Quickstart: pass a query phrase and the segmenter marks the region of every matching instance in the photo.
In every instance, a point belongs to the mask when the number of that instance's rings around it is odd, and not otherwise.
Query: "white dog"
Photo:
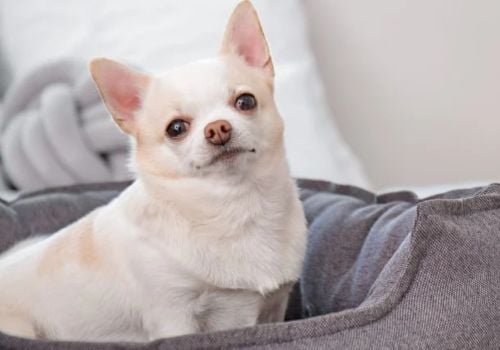
[[[221,330],[283,320],[290,287],[299,277],[304,256],[306,236],[305,219],[294,182],[290,177],[283,146],[283,124],[273,100],[273,64],[256,13],[250,2],[244,1],[237,6],[230,19],[218,57],[182,66],[155,78],[106,59],[96,59],[91,62],[91,72],[109,111],[118,125],[132,140],[132,164],[138,179],[110,203],[48,237],[21,243],[0,257],[0,330],[12,335],[34,338],[95,341],[143,341],[192,333]]]

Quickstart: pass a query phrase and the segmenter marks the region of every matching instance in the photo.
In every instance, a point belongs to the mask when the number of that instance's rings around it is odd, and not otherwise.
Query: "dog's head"
[[[268,47],[255,10],[249,1],[243,1],[235,9],[229,21],[219,54],[216,58],[192,63],[169,71],[163,75],[154,77],[138,72],[111,60],[101,58],[91,61],[91,72],[106,105],[119,127],[133,138],[133,162],[139,174],[150,174],[169,178],[228,175],[249,173],[254,167],[266,167],[275,157],[281,157],[283,145],[283,123],[276,109],[273,97],[273,66]]]

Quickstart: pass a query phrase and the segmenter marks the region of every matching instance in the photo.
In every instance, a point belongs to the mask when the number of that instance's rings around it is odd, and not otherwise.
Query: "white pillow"
[[[5,55],[16,79],[42,63],[60,58],[71,57],[87,60],[94,56],[106,56],[127,62],[151,71],[160,71],[173,66],[216,54],[228,17],[238,0],[150,0],[146,1],[130,0],[61,0],[57,1],[23,0],[1,0],[0,5],[0,23]],[[297,0],[253,0],[254,4],[259,12],[274,60],[276,73],[276,99],[286,125],[285,141],[293,176],[319,178],[340,182],[366,186],[367,182],[358,162],[341,138],[329,112],[307,38],[306,22],[301,2]]]

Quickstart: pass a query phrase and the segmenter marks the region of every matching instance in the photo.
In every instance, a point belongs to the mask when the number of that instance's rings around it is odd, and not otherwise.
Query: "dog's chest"
[[[277,287],[282,278],[283,265],[288,263],[284,259],[289,238],[286,216],[288,212],[282,203],[266,204],[259,200],[236,201],[225,205],[215,203],[201,214],[189,216],[177,215],[173,212],[149,222],[148,227],[141,225],[141,237],[149,237],[144,245],[147,252],[139,260],[149,261],[148,269],[158,269],[160,275],[170,276],[173,271],[181,271],[185,275],[218,288],[261,290]],[[151,230],[157,231],[156,235],[151,235]]]

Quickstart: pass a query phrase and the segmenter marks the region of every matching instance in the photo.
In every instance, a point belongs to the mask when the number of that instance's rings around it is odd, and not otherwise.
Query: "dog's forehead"
[[[224,61],[216,58],[195,62],[175,68],[158,77],[160,92],[168,95],[169,93],[174,94],[184,99],[215,98],[220,98],[226,96],[229,90],[228,69]]]

